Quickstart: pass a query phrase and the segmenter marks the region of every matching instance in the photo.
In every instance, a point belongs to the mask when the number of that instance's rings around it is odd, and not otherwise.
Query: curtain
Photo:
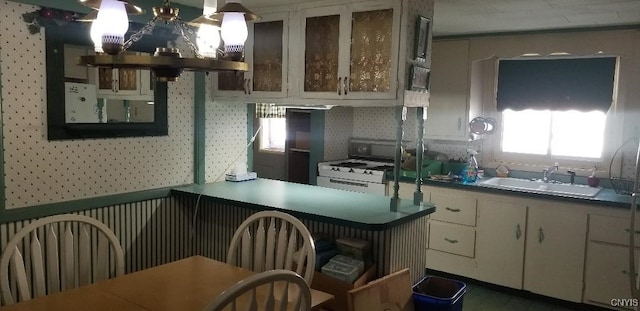
[[[558,111],[575,110],[586,112],[596,110],[607,112],[612,104],[616,61],[617,57],[599,57],[595,58],[532,59],[512,59],[499,61],[497,100],[497,110],[502,111],[506,109],[519,110],[529,109]]]
[[[273,104],[256,103],[256,110],[255,112],[256,118],[286,118],[286,108],[277,106]]]

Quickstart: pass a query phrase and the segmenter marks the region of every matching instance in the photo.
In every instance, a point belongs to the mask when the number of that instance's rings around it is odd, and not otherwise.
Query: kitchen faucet
[[[548,183],[552,174],[558,171],[559,167],[559,166],[558,162],[555,162],[554,165],[548,168],[545,168],[543,171],[543,179],[542,177],[543,182]]]

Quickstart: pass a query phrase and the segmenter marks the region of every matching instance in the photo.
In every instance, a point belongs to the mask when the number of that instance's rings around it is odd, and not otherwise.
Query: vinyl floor
[[[467,283],[467,290],[463,300],[463,311],[559,311],[582,310],[588,309],[591,310],[607,310],[605,309],[582,305],[568,305],[544,299],[538,299],[535,297],[524,297],[520,295],[514,295],[480,285]]]

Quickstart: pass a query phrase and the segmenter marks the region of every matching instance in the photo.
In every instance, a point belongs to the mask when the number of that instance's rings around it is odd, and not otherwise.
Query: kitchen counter
[[[435,212],[434,205],[414,206],[411,200],[402,201],[397,212],[390,212],[390,198],[385,196],[366,194],[275,180],[259,178],[255,180],[240,182],[230,182],[226,181],[203,185],[190,185],[172,189],[172,193],[179,196],[201,196],[205,199],[226,203],[257,210],[279,210],[293,215],[300,218],[315,220],[367,230],[383,230]]]
[[[218,260],[225,260],[228,246],[236,228],[250,215],[258,211],[267,210],[276,210],[291,214],[300,219],[313,235],[322,234],[334,239],[347,237],[370,241],[372,259],[377,268],[377,275],[381,276],[409,267],[413,283],[417,282],[423,275],[426,252],[416,250],[423,250],[427,244],[427,216],[435,211],[434,205],[414,206],[409,200],[403,201],[397,212],[390,211],[390,198],[385,196],[360,193],[301,184],[259,178],[255,180],[240,182],[220,182],[203,185],[192,185],[174,188],[171,195],[175,200],[175,204],[183,211],[183,215],[193,223],[193,234],[198,235],[194,247],[196,253]],[[405,256],[395,256],[401,252]]]
[[[539,199],[547,199],[558,200],[570,203],[576,203],[603,206],[622,208],[629,208],[630,201],[630,196],[617,194],[613,189],[603,188],[594,198],[568,196],[562,195],[528,192],[524,190],[508,189],[502,189],[486,187],[475,184],[466,184],[456,181],[453,182],[424,179],[422,185],[430,186],[443,187],[463,190],[506,195],[514,195]],[[400,182],[415,184],[415,179],[401,177]],[[391,184],[393,183],[393,176],[389,177]],[[393,190],[390,187],[390,192]],[[486,177],[487,179],[492,177]]]

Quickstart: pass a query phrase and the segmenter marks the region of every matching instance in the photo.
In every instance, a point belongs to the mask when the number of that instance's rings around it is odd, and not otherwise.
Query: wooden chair
[[[367,283],[368,284],[349,291],[347,296],[348,301],[349,311],[414,311],[412,287],[410,276],[409,269],[404,269]]]
[[[119,240],[105,224],[91,217],[71,214],[65,214],[43,218],[29,224],[16,233],[4,249],[0,262],[0,287],[5,305],[28,300],[37,297],[88,284],[109,278],[111,273],[117,276],[124,274],[124,256]]]
[[[305,225],[298,219],[288,214],[276,211],[264,211],[253,214],[238,227],[231,241],[227,256],[227,263],[242,267],[257,272],[276,269],[294,270],[294,252],[296,259],[295,271],[302,276],[310,285],[313,277],[315,265],[315,246],[311,235]]]
[[[223,292],[212,301],[204,310],[207,311],[220,311],[224,309],[232,311],[242,310],[251,311],[273,311],[278,310],[307,311],[311,311],[311,292],[308,283],[298,274],[289,270],[277,269],[279,270],[271,270],[256,274],[238,282]],[[262,291],[257,290],[260,286],[264,286]],[[295,287],[291,287],[292,283]]]

